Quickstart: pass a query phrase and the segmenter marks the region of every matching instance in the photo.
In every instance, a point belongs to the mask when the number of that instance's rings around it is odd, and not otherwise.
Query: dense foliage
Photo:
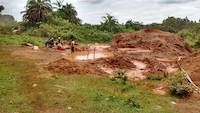
[[[0,5],[0,13],[4,10],[4,6],[2,5]]]
[[[171,32],[176,33],[181,30],[188,28],[196,24],[196,22],[190,21],[187,17],[182,19],[183,18],[169,17],[167,19],[163,20],[164,21],[160,24],[156,23],[151,23],[153,24],[146,25],[146,27],[151,28],[162,29],[160,30]]]
[[[29,22],[35,24],[44,20],[45,20],[49,13],[50,12],[52,11],[52,7],[50,1],[51,0],[28,0],[26,7],[26,10],[21,12],[24,14],[23,17],[24,21]]]
[[[158,29],[170,32],[177,33],[184,38],[187,43],[191,46],[195,48],[200,48],[200,41],[199,37],[200,33],[199,30],[200,26],[198,22],[191,21],[187,17],[185,18],[167,17],[169,18],[164,19],[162,23],[155,23],[144,25],[143,23],[135,21],[131,19],[126,21],[124,24],[119,23],[117,18],[112,15],[107,13],[106,15],[102,17],[102,21],[97,25],[86,24],[82,24],[78,16],[78,13],[73,5],[69,3],[64,3],[64,0],[57,0],[54,4],[49,0],[29,0],[26,6],[26,10],[22,12],[24,15],[24,21],[19,23],[15,22],[0,22],[0,27],[1,33],[5,34],[9,34],[12,30],[16,28],[20,28],[22,34],[40,37],[56,37],[60,36],[66,40],[70,40],[72,35],[78,41],[85,43],[104,43],[109,42],[114,34],[122,32],[132,32],[137,31],[144,28],[149,28]],[[5,8],[2,6],[0,6],[0,12]]]
[[[186,42],[191,46],[193,46],[191,47],[198,49],[196,48],[200,48],[200,24],[197,24],[187,29],[181,30],[178,34],[183,37]]]
[[[184,73],[185,72],[181,72],[182,71],[175,73],[175,74],[172,79],[171,82],[170,90],[172,95],[180,97],[186,97],[190,96],[193,92],[193,88],[189,82],[188,82]]]
[[[57,1],[58,10],[54,13],[55,15],[62,18],[63,19],[67,20],[71,23],[80,24],[81,22],[81,20],[76,16],[78,15],[77,11],[76,11],[74,6],[72,4],[68,3],[65,4],[67,5],[61,5],[61,3]]]

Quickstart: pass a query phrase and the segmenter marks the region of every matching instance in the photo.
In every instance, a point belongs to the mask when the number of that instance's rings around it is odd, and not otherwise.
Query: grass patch
[[[45,39],[41,38],[28,36],[24,35],[4,35],[0,34],[0,44],[3,45],[14,45],[16,46],[28,43],[32,43],[33,45],[40,46],[44,46],[45,42]]]
[[[32,61],[25,59],[12,57],[7,49],[3,49],[3,46],[0,50],[1,59],[0,60],[0,88],[1,86],[0,94],[0,112],[11,113],[15,112],[26,113],[33,113],[49,111],[50,112],[54,112],[58,111],[64,113],[130,113],[177,113],[171,106],[171,101],[174,100],[174,97],[166,96],[159,96],[152,94],[150,90],[146,89],[142,86],[130,81],[121,82],[117,81],[113,81],[106,77],[100,77],[84,75],[66,75],[54,74],[55,78],[48,79],[44,78],[39,78],[41,74],[45,74],[38,71],[38,68],[34,65],[34,61]],[[33,84],[37,84],[37,86],[33,88]]]
[[[163,74],[159,74],[151,73],[153,74],[149,74],[147,78],[149,80],[156,80],[160,81],[168,77],[166,76],[168,75]]]

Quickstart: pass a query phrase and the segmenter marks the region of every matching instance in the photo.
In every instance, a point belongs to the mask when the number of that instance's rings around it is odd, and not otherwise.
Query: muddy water
[[[84,51],[80,51],[82,52],[78,52],[70,53],[67,57],[68,60],[79,61],[93,60],[101,58],[105,58],[113,56],[111,53],[106,52],[102,52],[98,51],[94,53],[95,52],[90,51],[92,52]]]

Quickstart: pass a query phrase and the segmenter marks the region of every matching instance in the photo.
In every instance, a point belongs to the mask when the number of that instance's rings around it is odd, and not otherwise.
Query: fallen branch
[[[179,67],[181,70],[182,71],[184,72],[187,79],[195,88],[195,90],[200,91],[200,89],[192,80],[189,74],[181,67],[180,62],[182,59],[180,56],[177,61],[177,63]]]

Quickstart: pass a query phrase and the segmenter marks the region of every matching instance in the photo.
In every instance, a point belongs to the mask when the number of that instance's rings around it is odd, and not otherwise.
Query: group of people
[[[50,37],[46,42],[45,46],[49,48],[51,48],[55,47],[59,50],[65,50],[69,47],[64,45],[63,44],[61,41],[61,37],[59,37],[56,39],[55,39],[52,37]],[[72,53],[73,52],[75,51],[75,41],[72,39],[70,43],[70,47]]]

